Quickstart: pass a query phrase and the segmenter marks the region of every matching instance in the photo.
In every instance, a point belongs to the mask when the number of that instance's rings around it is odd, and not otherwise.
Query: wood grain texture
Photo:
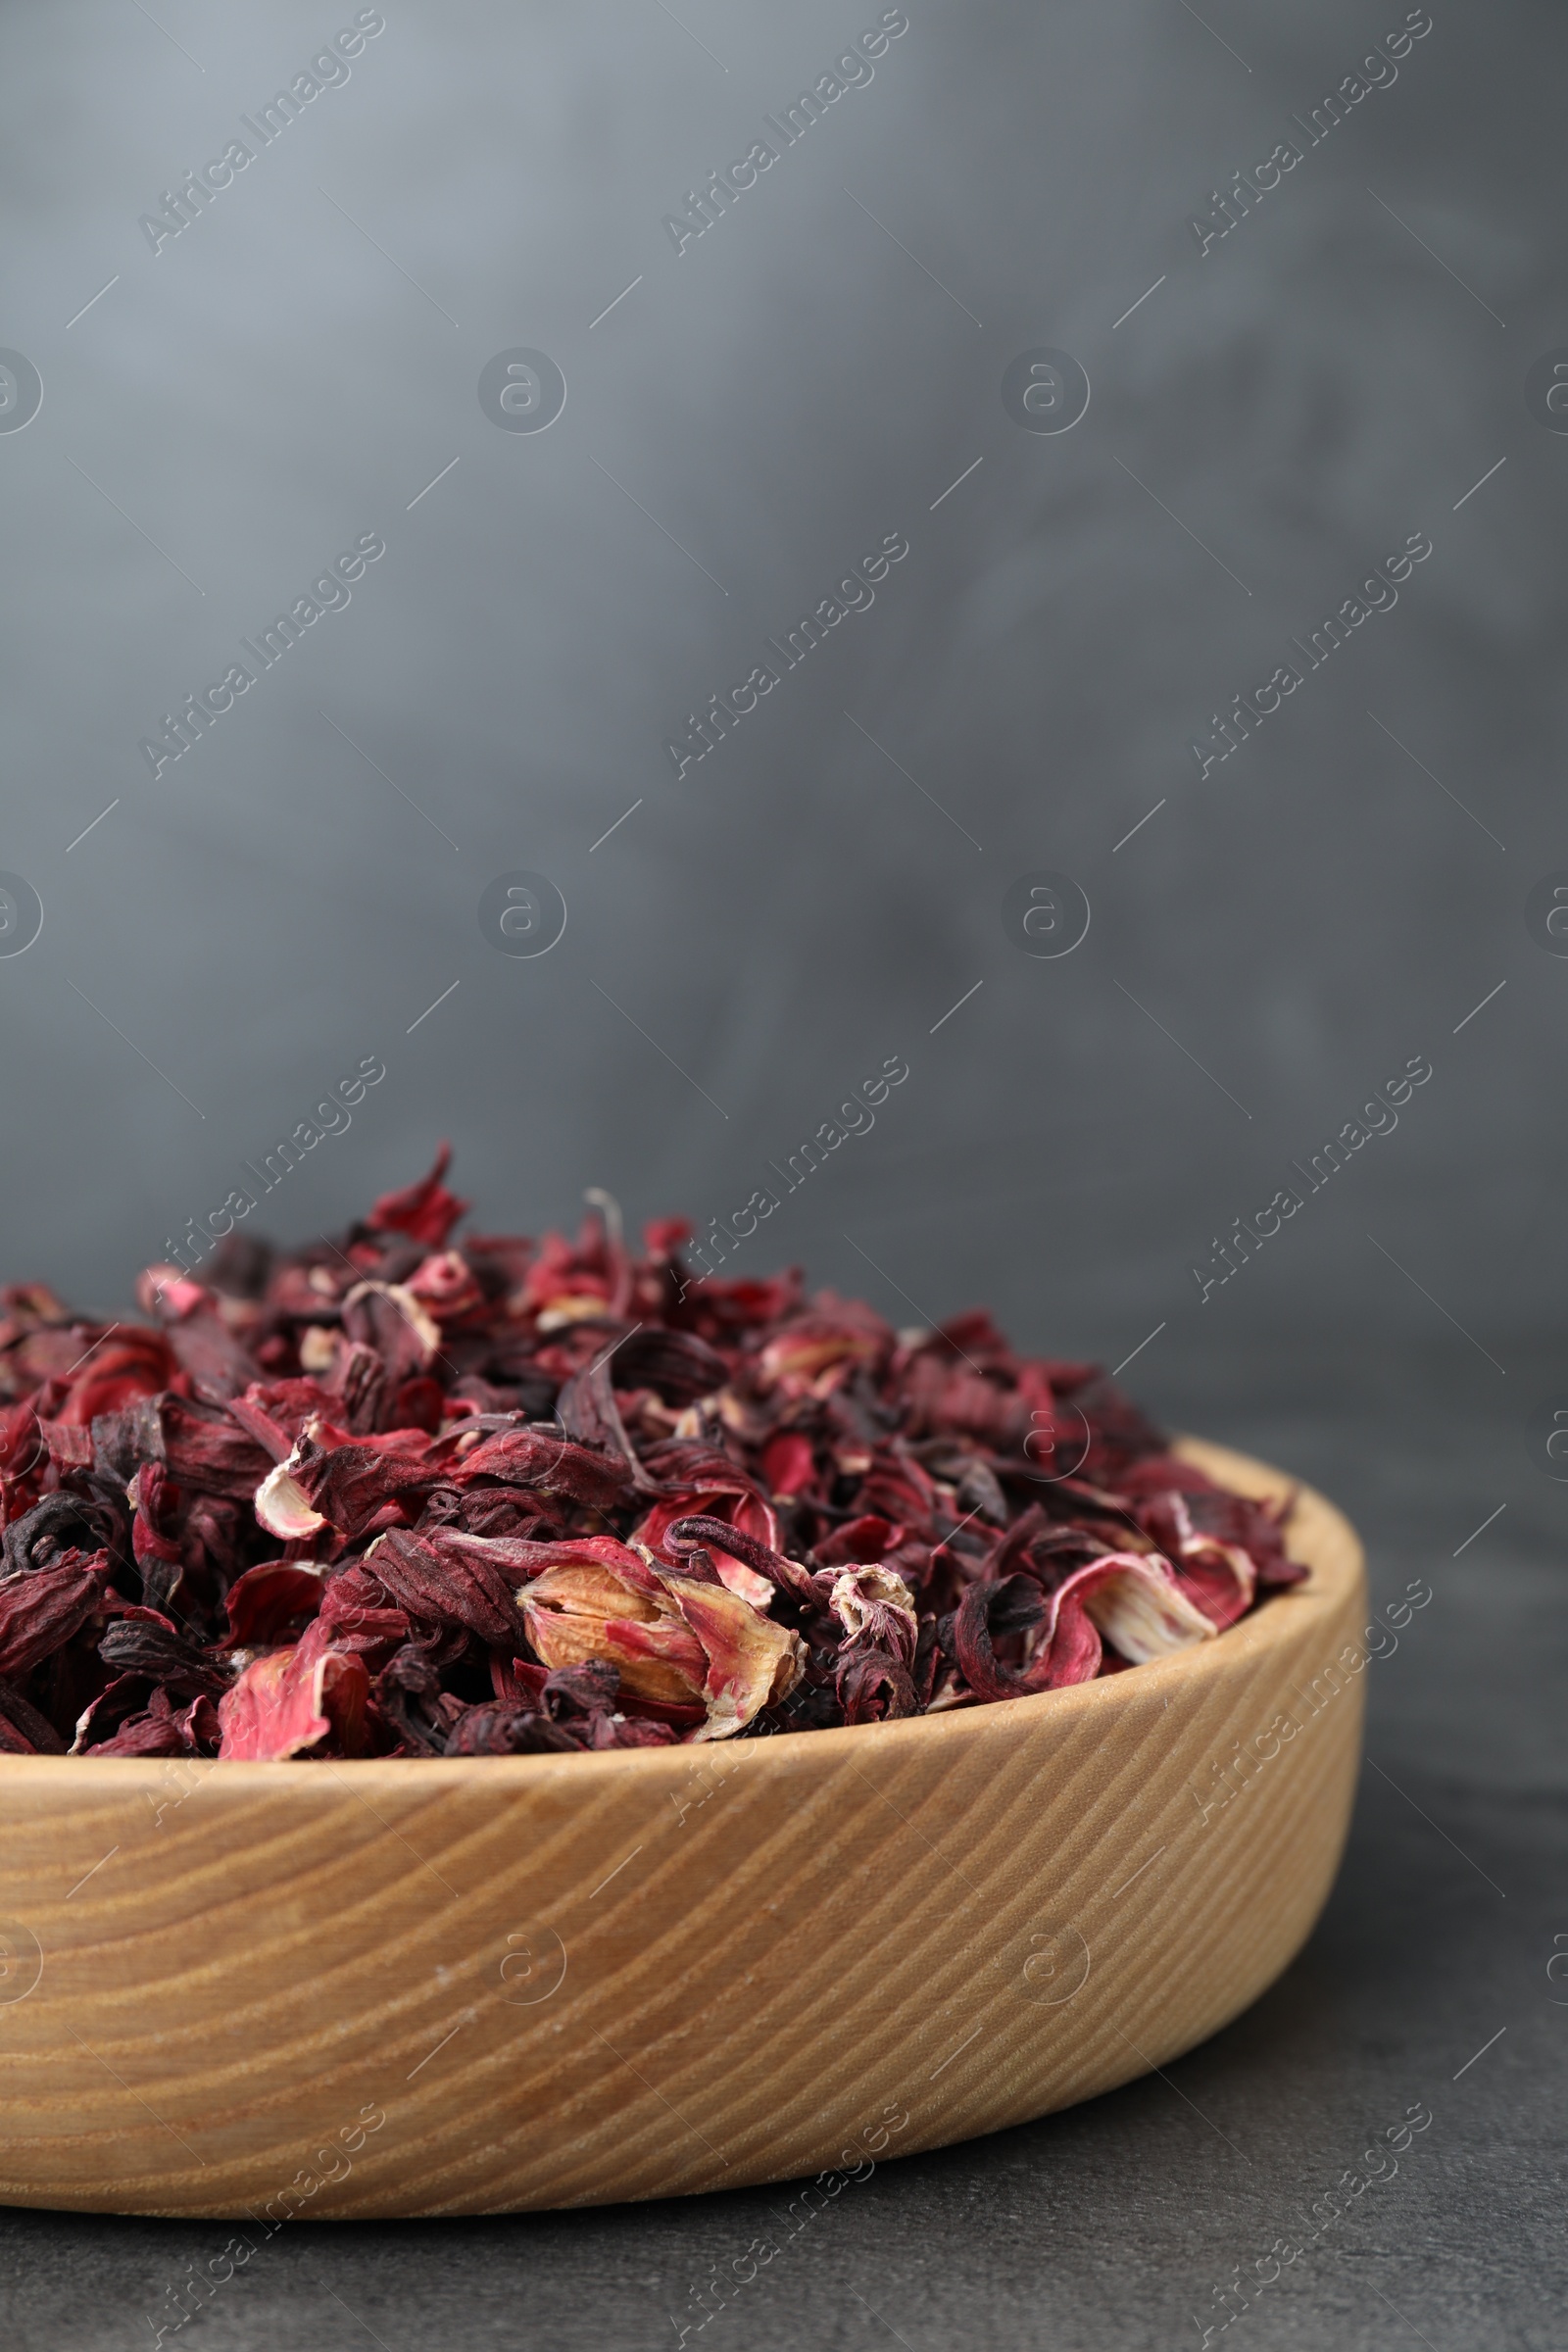
[[[1300,1490],[1289,1541],[1312,1576],[1217,1640],[1159,1663],[1069,1690],[927,1719],[725,1746],[496,1759],[259,1765],[0,1758],[0,2202],[166,2216],[347,2218],[474,2214],[660,2196],[789,2179],[974,2136],[1102,2092],[1200,2042],[1253,2000],[1297,1952],[1323,1904],[1343,1848],[1359,1758],[1364,1581],[1355,1534],[1321,1496]],[[1289,1482],[1250,1460],[1192,1441],[1183,1450],[1241,1490],[1277,1494]]]

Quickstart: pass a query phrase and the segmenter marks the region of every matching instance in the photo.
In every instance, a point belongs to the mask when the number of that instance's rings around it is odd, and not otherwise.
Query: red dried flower
[[[369,1682],[364,1659],[352,1651],[329,1646],[330,1631],[318,1619],[295,1645],[267,1652],[247,1665],[220,1704],[220,1755],[234,1760],[269,1761],[285,1759],[330,1739],[335,1751],[349,1756],[363,1749]]]
[[[1304,1572],[1285,1556],[1282,1510],[1229,1493],[1185,1461],[1093,1365],[1020,1356],[983,1312],[900,1335],[862,1302],[805,1293],[800,1276],[690,1282],[679,1260],[688,1225],[659,1220],[634,1255],[605,1196],[576,1236],[452,1238],[466,1205],[447,1190],[445,1145],[427,1177],[382,1199],[340,1240],[274,1260],[258,1243],[226,1244],[200,1280],[161,1265],[138,1286],[148,1325],[85,1324],[40,1285],[0,1293],[0,1752],[245,1757],[564,1752],[870,1722],[1049,1690],[1208,1640]]]
[[[452,1227],[466,1214],[469,1204],[445,1190],[443,1179],[451,1160],[451,1145],[442,1143],[429,1175],[407,1189],[378,1197],[366,1222],[371,1231],[403,1233],[432,1250],[441,1250]]]

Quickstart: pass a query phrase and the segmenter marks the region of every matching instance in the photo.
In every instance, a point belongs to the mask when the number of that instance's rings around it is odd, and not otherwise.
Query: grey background
[[[44,375],[41,415],[0,445],[8,526],[5,856],[44,898],[43,937],[2,966],[10,1264],[102,1307],[361,1054],[386,1058],[387,1083],[256,1217],[292,1236],[343,1219],[451,1135],[482,1224],[538,1230],[607,1184],[629,1213],[725,1214],[888,1054],[909,1058],[910,1083],[753,1246],[910,1313],[842,1238],[846,1232],[929,1314],[987,1298],[1032,1343],[1120,1358],[1162,1316],[1197,1307],[1189,1261],[1412,1054],[1437,1067],[1405,1118],[1206,1311],[1234,1336],[1347,1312],[1430,1327],[1433,1312],[1363,1238],[1368,1228],[1453,1315],[1489,1327],[1535,1313],[1557,1250],[1548,1206],[1564,967],[1526,937],[1523,897],[1568,852],[1552,790],[1568,445],[1525,414],[1525,368],[1568,332],[1551,198],[1562,26],[1548,8],[1450,14],[1239,229],[1200,260],[1185,220],[1229,171],[1258,160],[1404,11],[1235,9],[1209,31],[1181,7],[920,10],[875,72],[678,258],[661,218],[834,58],[861,18],[819,6],[689,17],[725,71],[653,4],[578,10],[398,9],[351,71],[155,258],[137,218],[302,67],[339,21],[309,9],[158,12],[203,72],[131,5],[8,14],[10,288],[4,334]],[[911,554],[714,755],[675,782],[662,740],[891,529]],[[136,743],[364,530],[388,554],[193,751],[153,782]],[[1189,739],[1413,530],[1434,556],[1239,754],[1200,782]],[[1096,908],[1085,946],[1058,964],[1015,953],[999,911],[1013,875],[1043,865],[1076,873]],[[537,963],[498,956],[474,920],[484,883],[518,865],[552,874],[571,909],[562,946]],[[1018,431],[999,400],[1007,360],[1042,341],[1074,351],[1095,386],[1088,416],[1060,439]],[[518,342],[550,351],[570,390],[548,433],[500,432],[475,398],[484,361]],[[1370,708],[1475,814],[1475,823],[1366,717]],[[956,824],[847,722],[848,709]]]
[[[787,2295],[727,2326],[779,2345],[870,2340],[861,2293],[911,2342],[1196,2342],[1188,2315],[1364,2144],[1356,2135],[1439,2085],[1507,2014],[1511,2032],[1447,2099],[1404,2205],[1379,2210],[1382,2286],[1436,2344],[1559,2342],[1538,2216],[1561,2183],[1546,2092],[1562,2021],[1545,2006],[1562,1774],[1550,1690],[1564,1503],[1527,1457],[1528,1408],[1559,1381],[1562,1001],[1568,970],[1525,933],[1528,889],[1568,858],[1557,774],[1568,445],[1526,414],[1525,370],[1568,333],[1558,189],[1564,25],[1547,6],[1446,9],[1398,71],[1204,259],[1184,223],[1238,165],[1250,169],[1405,11],[1253,0],[910,9],[910,31],[718,224],[677,258],[660,220],[878,17],[817,5],[389,6],[385,32],[156,258],[136,222],[355,14],[107,4],[0,15],[9,270],[0,336],[42,371],[42,412],[1,442],[4,865],[42,895],[43,935],[0,971],[8,1275],[43,1277],[99,1310],[364,1054],[389,1076],[253,1219],[291,1239],[346,1218],[450,1136],[480,1226],[540,1230],[608,1185],[628,1214],[727,1214],[890,1054],[911,1077],[749,1246],[739,1269],[792,1259],[904,1321],[989,1301],[1024,1344],[1117,1362],[1163,1323],[1127,1376],[1157,1410],[1290,1462],[1360,1511],[1389,1590],[1448,1556],[1499,1501],[1508,1513],[1450,1567],[1420,1642],[1373,1672],[1373,1755],[1508,1891],[1506,1904],[1371,1775],[1350,1864],[1320,1936],[1281,1989],[1173,2078],[1250,2153],[1259,2183],[1156,2082],[1024,2134],[881,2171]],[[694,2263],[752,2231],[727,2199],[672,2212],[310,2239],[201,2326],[215,2344],[368,2341],[310,2277],[328,2278],[389,2343],[657,2342]],[[15,2218],[16,2322],[39,2344],[128,2342],[200,2233]],[[713,756],[675,781],[662,738],[894,529],[910,555]],[[388,554],[188,756],[153,781],[136,743],[366,530]],[[1237,1280],[1200,1305],[1188,1265],[1415,1054],[1434,1080]],[[1200,781],[1189,740],[1414,530],[1434,556],[1234,758]],[[1353,2241],[1251,2328],[1257,2343],[1396,2340]],[[1060,963],[1018,955],[1001,926],[1007,885],[1038,866],[1072,872],[1095,909],[1084,946]],[[494,954],[474,917],[486,882],[517,866],[550,874],[570,908],[562,944],[538,962]],[[1018,431],[999,399],[1006,363],[1039,343],[1073,352],[1094,385],[1088,416],[1060,439]],[[569,399],[547,434],[499,432],[475,398],[485,361],[515,344],[553,356]]]

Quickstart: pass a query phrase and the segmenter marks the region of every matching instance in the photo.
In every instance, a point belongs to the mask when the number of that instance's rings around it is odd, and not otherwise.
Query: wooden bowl
[[[1359,1752],[1364,1591],[1359,1544],[1343,1516],[1301,1489],[1289,1543],[1312,1575],[1211,1642],[1083,1687],[935,1717],[724,1746],[493,1759],[258,1765],[5,1757],[0,1844],[0,2202],[93,2211],[257,2220],[485,2214],[698,2192],[846,2169],[1029,2120],[1115,2086],[1202,2041],[1253,2000],[1298,1950],[1326,1898],[1347,1832]],[[1191,1442],[1182,1450],[1239,1490],[1277,1495],[1289,1482],[1249,1458]]]

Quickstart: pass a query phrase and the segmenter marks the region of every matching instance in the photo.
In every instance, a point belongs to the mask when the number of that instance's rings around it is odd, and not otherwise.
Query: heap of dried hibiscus
[[[1110,1673],[1211,1637],[1302,1571],[1284,1557],[1279,1515],[1220,1488],[1182,1460],[1094,1366],[1018,1357],[981,1312],[933,1330],[894,1332],[864,1303],[803,1294],[800,1278],[687,1281],[682,1221],[653,1223],[635,1258],[607,1211],[577,1238],[450,1237],[467,1207],[445,1188],[446,1149],[428,1178],[382,1200],[347,1235],[284,1257],[233,1236],[197,1281],[170,1264],[148,1268],[137,1288],[147,1326],[83,1323],[38,1285],[6,1290],[0,1331],[0,1750],[232,1758],[468,1755],[650,1745],[866,1722],[1006,1698]]]

